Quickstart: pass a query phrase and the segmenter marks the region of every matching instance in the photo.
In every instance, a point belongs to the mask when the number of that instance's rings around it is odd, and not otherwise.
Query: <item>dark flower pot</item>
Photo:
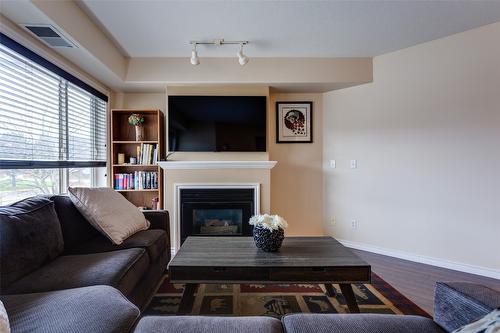
[[[253,230],[253,234],[256,247],[266,252],[274,252],[278,251],[282,244],[284,237],[284,231],[281,227],[280,229],[271,231],[267,229],[260,227],[256,226]]]

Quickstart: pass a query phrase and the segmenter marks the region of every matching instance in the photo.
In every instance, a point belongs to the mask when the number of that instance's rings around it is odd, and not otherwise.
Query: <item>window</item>
[[[106,120],[107,98],[87,87],[79,80],[44,60],[5,36],[1,34],[0,53],[0,205],[4,205],[35,194],[64,193],[68,186],[105,186],[106,147]]]

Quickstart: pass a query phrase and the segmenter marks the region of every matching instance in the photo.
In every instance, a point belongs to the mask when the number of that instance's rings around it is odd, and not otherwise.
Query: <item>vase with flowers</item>
[[[285,219],[277,215],[262,214],[264,215],[256,215],[250,218],[249,224],[254,226],[253,231],[253,235],[256,247],[266,252],[274,252],[278,251],[282,244],[284,237],[284,230],[289,226]]]
[[[144,127],[143,125],[145,120],[143,115],[134,113],[135,114],[131,114],[128,118],[128,122],[130,126],[131,125],[135,127],[136,142],[137,141],[143,141],[144,139]]]

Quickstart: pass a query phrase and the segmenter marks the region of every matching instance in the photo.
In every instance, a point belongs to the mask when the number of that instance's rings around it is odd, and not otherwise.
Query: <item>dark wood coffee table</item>
[[[271,253],[261,251],[256,248],[252,237],[188,237],[169,265],[169,275],[172,283],[186,283],[179,309],[177,314],[186,314],[190,312],[194,301],[194,294],[198,284],[207,283],[227,284],[254,283],[264,284],[269,283],[319,283],[324,284],[329,296],[336,295],[332,283],[339,284],[350,313],[360,313],[351,284],[356,283],[371,283],[371,267],[365,262],[332,237],[286,237],[279,252]]]

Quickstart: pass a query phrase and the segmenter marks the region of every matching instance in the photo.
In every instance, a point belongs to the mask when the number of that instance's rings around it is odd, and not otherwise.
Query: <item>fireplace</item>
[[[250,217],[256,213],[256,204],[255,200],[256,196],[255,189],[251,188],[181,188],[179,192],[180,224],[180,240],[182,244],[188,236],[248,236],[252,235],[252,226],[248,224]]]

